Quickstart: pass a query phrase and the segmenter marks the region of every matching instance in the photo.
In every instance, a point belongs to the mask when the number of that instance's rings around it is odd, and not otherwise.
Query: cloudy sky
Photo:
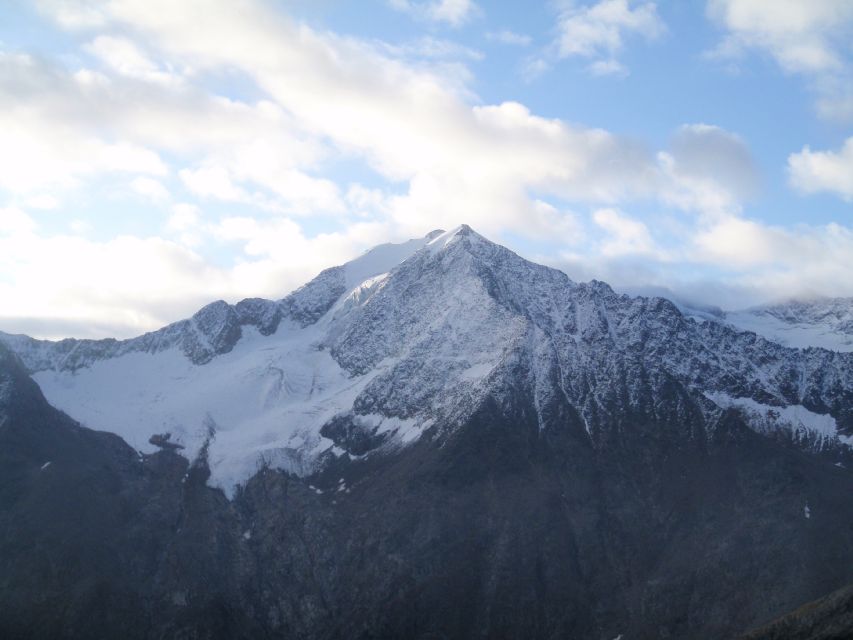
[[[343,262],[378,243],[405,239],[463,223],[535,260],[557,266],[579,281],[598,277],[626,291],[669,290],[686,300],[734,308],[803,295],[853,295],[853,3],[848,0],[556,0],[534,3],[451,0],[4,0],[0,10],[0,330],[50,337],[129,336],[181,318],[216,298],[281,297],[325,267]]]

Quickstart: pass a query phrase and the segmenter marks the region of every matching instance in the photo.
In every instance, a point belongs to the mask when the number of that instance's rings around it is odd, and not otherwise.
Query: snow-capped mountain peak
[[[215,301],[187,320],[129,341],[65,341],[54,344],[7,336],[3,340],[19,353],[51,402],[91,427],[118,433],[139,450],[150,451],[167,441],[183,447],[181,453],[191,459],[206,454],[212,483],[229,491],[267,464],[301,474],[311,473],[336,456],[386,455],[423,438],[446,438],[486,402],[507,410],[521,403],[540,430],[571,428],[592,447],[609,447],[622,429],[633,429],[649,415],[658,423],[672,423],[675,438],[705,438],[724,411],[739,411],[760,433],[783,433],[811,449],[845,451],[853,430],[853,356],[825,351],[790,349],[719,324],[689,320],[667,299],[619,296],[604,282],[574,283],[562,272],[530,262],[464,226],[400,244],[380,245],[349,263],[328,269],[280,301],[249,299],[234,305]],[[695,432],[691,415],[703,415],[706,432]]]

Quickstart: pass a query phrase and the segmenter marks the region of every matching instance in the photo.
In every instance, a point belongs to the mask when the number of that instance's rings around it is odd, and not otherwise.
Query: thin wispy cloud
[[[505,29],[501,29],[503,30],[490,32],[486,34],[486,38],[491,41],[506,45],[524,47],[529,46],[532,42],[531,36]]]
[[[620,59],[627,40],[636,37],[648,41],[657,39],[667,30],[658,13],[656,4],[652,2],[633,3],[628,0],[602,0],[592,4],[580,4],[572,1],[564,3],[558,17],[556,49],[559,58],[578,58],[588,61],[590,71],[597,75],[624,73],[627,69]]]
[[[388,0],[389,5],[396,10],[408,13],[416,18],[437,23],[444,23],[452,27],[458,27],[468,21],[478,12],[479,7],[471,0]]]

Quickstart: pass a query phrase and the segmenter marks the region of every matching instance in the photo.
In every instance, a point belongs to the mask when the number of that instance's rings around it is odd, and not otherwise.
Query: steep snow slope
[[[799,351],[717,324],[689,319],[664,299],[620,296],[602,282],[574,283],[562,272],[529,262],[464,226],[401,245],[385,245],[346,265],[328,270],[282,301],[247,300],[233,306],[215,302],[188,320],[130,341],[44,343],[18,337],[7,340],[22,356],[49,400],[89,426],[118,433],[139,450],[152,450],[149,437],[167,433],[189,459],[207,455],[213,484],[230,491],[264,464],[307,475],[332,456],[359,457],[402,447],[427,433],[439,439],[465,421],[488,398],[508,407],[521,395],[529,398],[541,430],[558,421],[576,425],[597,448],[618,442],[620,432],[645,415],[676,430],[714,423],[723,410],[738,410],[760,434],[799,434],[795,441],[811,450],[848,455],[848,436],[853,434],[853,356],[816,349]],[[697,405],[709,420],[693,420]],[[704,438],[711,434],[696,431],[682,437]]]

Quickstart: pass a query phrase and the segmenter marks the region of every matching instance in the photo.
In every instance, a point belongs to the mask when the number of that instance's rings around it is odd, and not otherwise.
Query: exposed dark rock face
[[[320,433],[331,440],[338,446],[355,456],[361,456],[381,446],[387,439],[387,434],[377,434],[377,427],[366,425],[358,420],[358,416],[351,413],[336,416],[322,427]]]
[[[742,640],[844,640],[853,637],[853,584],[799,608],[795,611],[763,627],[744,636]]]
[[[316,476],[299,479],[268,468],[251,479],[231,501],[206,485],[207,470],[203,460],[193,465],[169,450],[142,458],[114,435],[87,430],[49,406],[16,358],[0,347],[0,636],[7,638],[590,638],[731,638],[853,580],[853,474],[755,433],[731,410],[708,419],[699,398],[679,382],[647,373],[638,390],[655,402],[634,402],[616,395],[607,410],[621,418],[608,446],[594,446],[577,411],[564,399],[552,398],[543,429],[534,396],[519,374],[517,385],[485,397],[464,425],[444,435],[439,427],[399,454],[332,463]]]

